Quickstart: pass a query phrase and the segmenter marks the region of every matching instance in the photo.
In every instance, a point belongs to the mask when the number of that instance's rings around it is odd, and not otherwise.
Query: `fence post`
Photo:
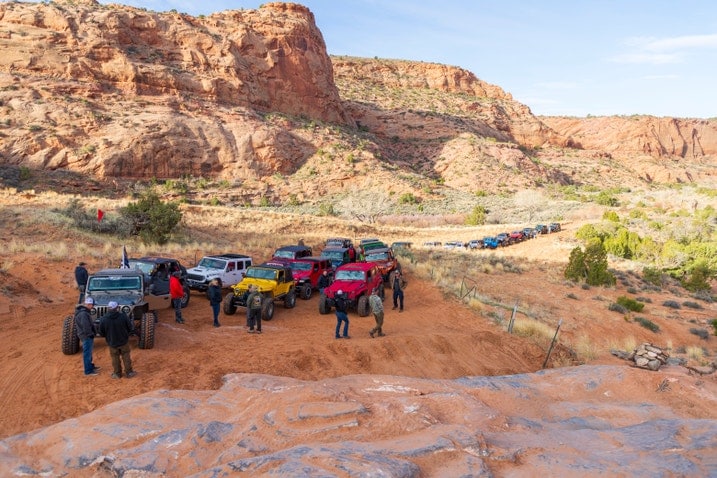
[[[509,322],[508,329],[508,333],[512,333],[516,315],[517,310],[518,306],[518,302],[516,300],[516,302],[513,309],[511,318]]]
[[[562,323],[562,319],[560,319],[556,329],[555,334],[553,338],[544,362],[542,368],[546,367],[554,346],[556,342],[557,336]]]

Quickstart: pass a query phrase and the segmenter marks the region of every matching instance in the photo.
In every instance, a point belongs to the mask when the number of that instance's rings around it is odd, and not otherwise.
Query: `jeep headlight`
[[[121,308],[121,312],[126,313],[124,314],[129,314],[131,310],[131,307],[128,305],[123,305]]]

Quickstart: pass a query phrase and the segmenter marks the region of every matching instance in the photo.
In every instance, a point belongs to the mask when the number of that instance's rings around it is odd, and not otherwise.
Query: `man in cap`
[[[404,302],[404,296],[403,289],[406,284],[402,277],[400,270],[396,270],[392,281],[393,299],[393,306],[392,310],[395,310],[398,306],[399,312],[403,312]]]
[[[249,284],[249,294],[247,300],[247,308],[249,312],[248,321],[248,333],[255,333],[260,334],[262,333],[261,329],[263,297],[257,286],[253,284]]]
[[[348,332],[349,322],[347,314],[347,307],[346,299],[342,290],[338,290],[335,295],[334,299],[335,313],[337,319],[337,323],[335,331],[335,338],[338,339],[343,338],[348,339],[349,338]],[[341,323],[344,322],[343,335],[340,335]]]
[[[108,305],[108,311],[100,320],[100,334],[104,336],[109,347],[113,370],[112,379],[118,379],[122,377],[122,365],[120,361],[121,357],[126,377],[130,378],[135,376],[136,372],[133,371],[130,353],[129,337],[134,328],[133,323],[127,315],[119,309],[118,303],[114,301],[110,301]]]
[[[374,288],[371,293],[369,300],[369,304],[375,319],[376,325],[369,333],[369,334],[373,339],[376,335],[381,336],[386,335],[382,332],[382,328],[384,317],[384,312],[382,299],[379,295],[379,288]]]
[[[78,337],[82,343],[84,372],[85,376],[93,376],[98,375],[99,368],[93,364],[93,345],[96,332],[94,322],[91,316],[91,311],[94,306],[94,301],[92,297],[86,297],[84,301],[76,307],[74,318],[76,332]]]

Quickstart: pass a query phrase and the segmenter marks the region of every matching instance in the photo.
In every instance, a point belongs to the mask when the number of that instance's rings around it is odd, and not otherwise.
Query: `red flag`
[[[101,222],[103,218],[104,214],[104,212],[102,210],[98,209],[97,212],[97,218],[98,222]]]

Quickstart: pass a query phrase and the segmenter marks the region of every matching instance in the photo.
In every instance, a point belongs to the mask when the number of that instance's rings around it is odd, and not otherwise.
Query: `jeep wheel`
[[[228,293],[223,302],[223,311],[225,315],[234,315],[236,311],[236,306],[234,303],[234,293]]]
[[[272,298],[265,298],[262,307],[262,320],[270,321],[273,317],[274,313],[274,302]],[[294,301],[295,303],[295,296]]]
[[[76,354],[79,350],[79,338],[76,333],[74,316],[68,316],[64,319],[62,333],[62,353],[66,355],[71,355]]]
[[[319,300],[319,313],[323,315],[328,314],[329,314],[331,310],[331,306],[328,303],[327,297],[326,296],[322,294]]]
[[[312,290],[313,292],[311,285],[306,285],[301,289],[300,294],[300,295],[302,299],[307,300],[312,296]]]
[[[366,295],[362,295],[364,296],[359,297],[357,304],[357,310],[358,314],[360,317],[364,317],[369,315],[369,303],[368,298]]]
[[[190,300],[190,289],[187,285],[183,286],[184,292],[184,294],[181,301],[181,308],[185,308],[187,307]]]
[[[284,298],[284,307],[288,309],[295,307],[296,303],[296,293],[294,289],[293,289],[288,292]]]
[[[140,320],[139,342],[138,345],[140,349],[149,349],[153,348],[154,344],[155,328],[154,313],[150,311],[143,314]]]

